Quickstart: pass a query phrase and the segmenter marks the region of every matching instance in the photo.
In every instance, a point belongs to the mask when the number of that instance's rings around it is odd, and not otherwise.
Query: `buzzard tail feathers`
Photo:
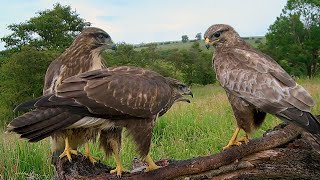
[[[318,119],[314,115],[309,112],[302,111],[296,108],[290,108],[278,114],[283,118],[298,125],[306,130],[312,134],[318,137],[320,142],[320,123]]]
[[[60,129],[67,127],[83,117],[80,115],[70,114],[70,113],[61,108],[50,108],[48,109],[36,109],[21,116],[15,119],[9,124],[8,129],[9,132],[14,132],[20,135],[21,138],[26,138],[31,142],[35,142],[43,139],[49,136],[56,131]]]

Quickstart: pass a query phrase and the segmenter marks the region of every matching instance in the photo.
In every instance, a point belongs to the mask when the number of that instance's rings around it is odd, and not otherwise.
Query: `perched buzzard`
[[[21,138],[26,138],[31,142],[35,142],[43,139],[49,136],[58,137],[62,137],[66,139],[66,149],[70,152],[71,148],[68,141],[69,133],[75,133],[83,128],[93,129],[90,133],[98,132],[103,129],[122,128],[126,128],[133,138],[138,147],[139,152],[149,165],[147,170],[152,170],[158,168],[153,161],[148,153],[150,146],[153,127],[157,117],[163,114],[177,101],[191,102],[182,95],[192,95],[190,89],[182,83],[172,78],[166,78],[155,72],[140,68],[123,66],[123,67],[96,70],[87,72],[65,79],[57,88],[55,92],[48,93],[34,100],[19,105],[16,109],[26,109],[37,108],[15,119],[9,124],[8,131],[19,133]],[[119,156],[118,158],[116,172],[121,171],[122,167]]]
[[[88,71],[98,69],[105,67],[103,58],[102,58],[101,54],[105,49],[109,49],[113,48],[113,43],[109,34],[101,29],[93,27],[88,27],[81,32],[75,39],[69,48],[61,55],[51,63],[46,72],[43,93],[45,95],[55,92],[57,88],[62,82],[66,78]],[[77,149],[79,145],[85,144],[85,156],[89,158],[91,162],[95,162],[95,160],[90,154],[89,148],[86,142],[92,137],[88,134],[96,134],[94,133],[86,132],[87,129],[81,129],[76,132],[72,133],[71,130],[68,134],[66,141],[68,141],[73,149]],[[51,140],[51,146],[53,154],[53,161],[64,151],[65,147],[65,140],[60,136],[54,136]],[[62,157],[68,154],[64,153],[60,156]],[[75,155],[78,151],[72,151]]]
[[[267,112],[272,114],[285,121],[294,123],[320,138],[320,124],[315,116],[310,113],[310,109],[315,104],[312,98],[306,90],[295,82],[288,73],[287,73],[270,57],[254,49],[242,39],[238,34],[230,25],[218,24],[209,27],[204,36],[207,48],[211,45],[215,46],[215,51],[213,59],[213,64],[216,75],[221,85],[225,90],[237,121],[238,128],[236,128],[235,132],[227,146],[224,147],[225,150],[234,144],[238,145],[242,142],[248,142],[248,136],[252,131],[260,126],[264,120]],[[236,139],[240,129],[244,130],[246,134],[242,140],[237,141]]]

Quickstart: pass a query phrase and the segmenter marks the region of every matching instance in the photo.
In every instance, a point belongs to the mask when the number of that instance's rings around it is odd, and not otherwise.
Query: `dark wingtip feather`
[[[15,108],[13,111],[15,112],[24,110],[28,110],[33,108],[36,106],[34,106],[35,104],[41,97],[34,99],[31,100],[20,104],[16,107]]]

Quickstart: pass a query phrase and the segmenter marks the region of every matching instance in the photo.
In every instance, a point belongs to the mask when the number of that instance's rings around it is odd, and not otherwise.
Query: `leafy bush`
[[[0,88],[0,103],[1,109],[0,118],[0,122],[5,123],[13,117],[13,108],[22,102],[38,96],[42,94],[43,83],[44,81],[44,77],[47,68],[50,63],[58,54],[53,51],[39,51],[34,48],[29,47],[25,47],[19,52],[13,53],[9,58],[8,56],[8,61],[1,66],[0,71],[0,79],[1,83]]]

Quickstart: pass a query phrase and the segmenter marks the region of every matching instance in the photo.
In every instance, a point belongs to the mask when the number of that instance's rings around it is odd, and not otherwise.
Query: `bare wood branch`
[[[247,145],[235,147],[214,155],[194,158],[186,160],[172,161],[168,165],[156,170],[149,172],[140,172],[122,175],[122,179],[186,179],[203,179],[207,178],[216,179],[231,179],[244,178],[248,179],[275,178],[291,178],[296,177],[312,179],[314,177],[320,177],[320,155],[312,149],[309,142],[310,138],[303,138],[308,136],[302,136],[302,129],[292,125],[277,128],[267,133],[263,138],[251,140]],[[57,176],[61,179],[93,179],[97,180],[102,179],[119,179],[114,175],[108,174],[111,168],[100,164],[95,166],[91,165],[90,162],[85,160],[80,157],[75,157],[75,162],[70,163],[63,159],[57,163]]]

